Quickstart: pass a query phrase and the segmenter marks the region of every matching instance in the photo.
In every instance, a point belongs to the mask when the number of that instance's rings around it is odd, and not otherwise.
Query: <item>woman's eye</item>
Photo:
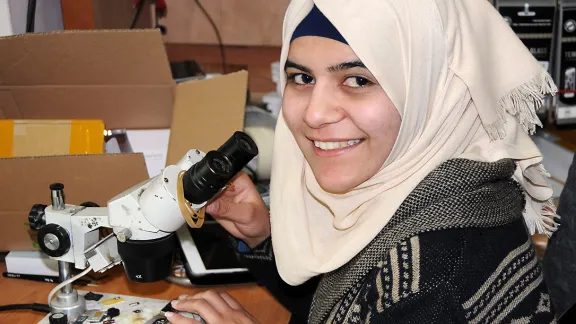
[[[295,84],[300,85],[313,84],[314,82],[314,78],[309,75],[305,74],[295,74],[291,76],[290,77]]]
[[[344,85],[350,87],[356,88],[359,87],[363,87],[368,85],[372,82],[367,79],[362,77],[358,77],[354,76],[356,77],[349,77],[344,81]]]

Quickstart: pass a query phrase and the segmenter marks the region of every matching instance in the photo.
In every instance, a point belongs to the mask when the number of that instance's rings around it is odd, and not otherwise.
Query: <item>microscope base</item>
[[[171,300],[144,298],[136,296],[95,292],[93,293],[103,295],[97,300],[87,300],[83,297],[91,291],[81,289],[77,291],[80,297],[85,301],[86,309],[80,317],[85,318],[83,324],[89,324],[88,319],[97,315],[102,316],[111,308],[116,308],[120,310],[120,315],[114,318],[115,322],[120,324],[133,323],[146,323],[154,318],[160,320],[158,323],[164,318],[164,323],[168,323],[161,314],[163,310]],[[48,314],[37,324],[49,324],[49,318],[50,314]],[[91,324],[103,323],[108,320],[105,317],[101,322],[95,321],[89,323]]]
[[[79,295],[77,290],[73,289],[71,293],[64,293],[60,290],[55,296],[55,298],[51,301],[50,305],[52,313],[63,313],[67,315],[68,319],[76,319],[85,313],[86,309],[86,303],[85,298],[81,295]]]

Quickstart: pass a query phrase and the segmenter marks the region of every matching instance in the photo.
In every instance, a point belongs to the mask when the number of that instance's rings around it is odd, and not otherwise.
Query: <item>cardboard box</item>
[[[15,120],[5,119],[0,121],[0,157],[13,157],[36,156],[75,154],[99,154],[103,153],[104,145],[104,125],[102,121],[96,120]]]
[[[234,131],[243,129],[247,86],[247,72],[243,71],[205,80],[194,80],[176,84],[173,80],[159,30],[75,31],[46,34],[30,34],[0,38],[0,118],[21,119],[103,119],[107,129],[170,129],[167,163],[174,163],[190,149],[211,150],[220,146]],[[8,158],[0,159],[0,176],[4,184],[0,189],[0,251],[32,249],[33,244],[27,223],[28,213],[34,204],[50,204],[49,183],[63,182],[68,203],[77,204],[87,201],[93,201],[101,205],[120,192],[148,178],[148,173],[143,154],[102,154],[88,155]]]

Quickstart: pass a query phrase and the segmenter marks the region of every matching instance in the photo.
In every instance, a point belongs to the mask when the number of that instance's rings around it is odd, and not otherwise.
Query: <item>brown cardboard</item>
[[[216,149],[226,141],[235,131],[243,129],[244,122],[246,95],[246,85],[248,81],[248,74],[245,70],[211,79],[189,81],[179,84],[177,88],[172,124],[166,161],[167,165],[174,164],[190,149],[198,149],[205,152]]]
[[[128,128],[141,129],[170,128],[175,89],[160,32],[155,30],[79,31],[25,34],[0,38],[0,117],[14,119],[103,119],[108,129]]]
[[[173,163],[190,149],[212,150],[219,146],[237,130],[242,129],[245,110],[247,75],[245,71],[205,80],[186,82],[176,85],[171,76],[169,65],[159,31],[155,30],[121,31],[70,31],[47,34],[30,34],[0,38],[0,118],[21,119],[103,119],[108,129],[171,129],[167,164]],[[148,178],[148,173],[142,154],[104,154],[0,159],[0,177],[3,185],[0,189],[0,251],[33,249],[26,221],[31,207],[37,203],[50,204],[49,183],[60,182],[64,184],[68,203],[79,204],[85,201],[93,201],[103,206],[115,195]]]
[[[0,177],[3,185],[0,189],[0,251],[23,250],[29,250],[34,249],[27,224],[27,215],[34,204],[51,204],[49,185],[58,182],[63,183],[66,203],[77,204],[89,201],[105,206],[107,201],[114,196],[148,178],[145,162],[142,154],[107,154],[105,155],[88,155],[12,158],[0,159]]]

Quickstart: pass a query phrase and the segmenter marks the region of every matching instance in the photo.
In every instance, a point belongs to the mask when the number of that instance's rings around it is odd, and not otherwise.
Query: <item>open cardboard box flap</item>
[[[174,164],[190,149],[198,149],[205,152],[216,149],[226,141],[234,132],[243,130],[244,123],[248,76],[247,71],[242,71],[210,79],[189,81],[179,84],[177,89],[167,155],[167,165]]]
[[[243,130],[248,76],[246,70],[203,80],[194,80],[176,84],[172,79],[160,33],[156,31],[67,31],[47,34],[33,34],[0,38],[0,118],[35,119],[102,119],[109,129],[171,129],[166,164],[175,164],[189,149],[215,150],[236,131]],[[50,204],[49,184],[56,182],[64,183],[67,203],[79,204],[85,201],[92,201],[104,206],[110,198],[148,178],[148,174],[143,154],[104,154],[42,157],[27,157],[0,159],[0,175],[3,185],[0,189],[0,251],[33,249],[30,230],[26,223],[28,214],[34,204]]]
[[[28,34],[0,38],[0,118],[19,119],[100,119],[104,121],[108,129],[130,128],[137,129],[170,128],[175,84],[172,78],[165,49],[159,32],[155,30],[128,31],[82,31]]]

